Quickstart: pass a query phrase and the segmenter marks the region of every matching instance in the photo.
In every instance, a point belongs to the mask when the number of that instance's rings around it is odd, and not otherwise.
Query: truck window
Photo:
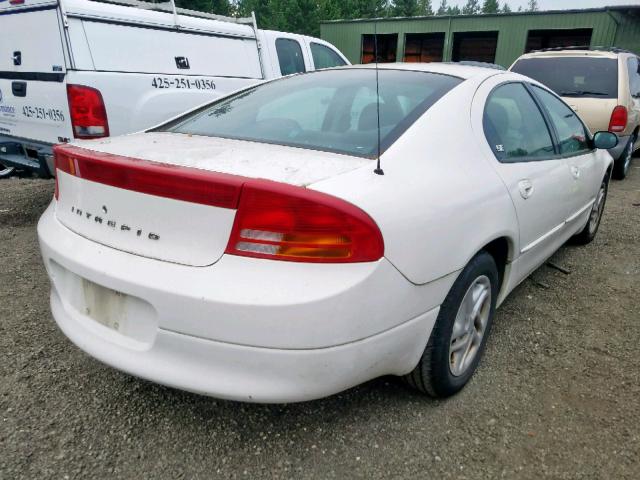
[[[311,41],[310,47],[314,63],[316,69],[330,68],[345,65],[346,63],[335,51],[323,45]]]
[[[283,76],[297,73],[301,73],[306,71],[301,47],[299,43],[292,39],[278,38],[275,43],[281,73]]]

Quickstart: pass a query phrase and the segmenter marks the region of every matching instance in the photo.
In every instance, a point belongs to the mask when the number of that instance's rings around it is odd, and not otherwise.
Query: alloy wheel
[[[603,183],[600,188],[597,195],[592,208],[589,219],[589,233],[592,234],[596,231],[600,222],[604,209],[606,194],[606,185],[607,184]]]
[[[1,162],[0,163],[0,178],[7,177],[11,175],[14,171],[15,167],[6,166],[6,165]]]
[[[483,274],[475,280],[470,286],[462,300],[455,319],[452,331],[449,350],[449,367],[452,375],[459,376],[465,373],[479,352],[488,322],[491,310],[492,293],[490,279]]]

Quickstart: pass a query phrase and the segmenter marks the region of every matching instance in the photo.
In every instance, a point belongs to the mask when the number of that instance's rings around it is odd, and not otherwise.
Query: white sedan
[[[400,375],[416,388],[432,396],[447,397],[465,386],[480,361],[496,308],[510,292],[569,238],[587,244],[597,234],[613,162],[606,150],[616,143],[615,135],[602,131],[593,136],[572,110],[548,89],[525,77],[493,69],[434,63],[339,68],[276,80],[235,93],[143,133],[55,147],[57,179],[55,198],[37,225],[42,254],[51,282],[51,311],[61,330],[81,349],[110,366],[162,384],[222,398],[258,402],[292,402],[324,397],[382,375]]]

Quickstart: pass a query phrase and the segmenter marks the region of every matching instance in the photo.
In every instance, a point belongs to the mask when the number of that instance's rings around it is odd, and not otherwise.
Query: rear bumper
[[[53,176],[54,169],[52,145],[47,143],[35,142],[35,141],[13,137],[0,135],[0,161],[7,166],[12,166],[19,169],[32,171],[45,178]]]
[[[305,265],[231,257],[224,257],[212,267],[188,267],[144,258],[105,247],[74,234],[56,220],[52,204],[39,222],[38,231],[44,261],[52,283],[51,306],[54,318],[65,335],[83,350],[106,364],[140,377],[169,386],[226,399],[259,402],[295,402],[327,396],[381,375],[407,373],[417,364],[436,320],[440,305],[455,278],[455,274],[425,286],[416,286],[408,282],[384,259],[377,263],[343,266],[315,265],[304,275]],[[85,280],[139,299],[133,319],[138,329],[136,338],[98,323],[82,306],[82,285]]]

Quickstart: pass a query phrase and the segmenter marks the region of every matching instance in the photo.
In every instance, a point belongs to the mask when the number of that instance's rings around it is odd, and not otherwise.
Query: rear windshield
[[[572,97],[617,98],[618,88],[618,59],[585,57],[558,57],[556,58],[532,58],[519,60],[510,70],[534,79],[544,84],[561,96]]]
[[[463,81],[451,76],[424,72],[389,70],[380,70],[378,88],[380,96],[379,113],[376,98],[376,73],[374,69],[347,69],[321,71],[282,79],[259,85],[217,101],[154,130],[197,135],[219,137],[277,144],[368,157],[376,156],[378,145],[378,122],[380,126],[380,143],[382,152],[389,147],[410,125],[447,92]]]

